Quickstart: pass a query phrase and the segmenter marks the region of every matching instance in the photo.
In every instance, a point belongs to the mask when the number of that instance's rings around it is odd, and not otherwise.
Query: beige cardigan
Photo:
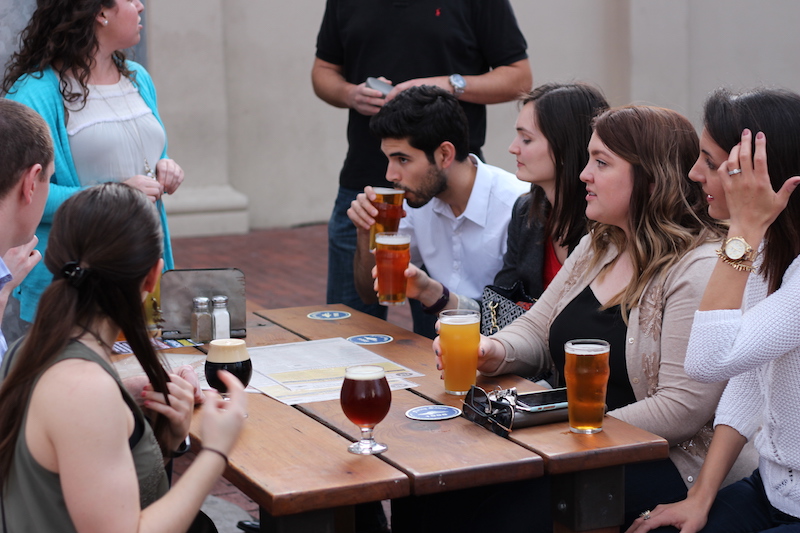
[[[627,326],[625,353],[628,375],[637,402],[608,413],[612,416],[665,438],[670,444],[670,458],[678,469],[688,487],[694,482],[707,452],[713,433],[713,415],[726,383],[703,384],[688,378],[683,368],[687,345],[694,315],[716,262],[715,244],[706,243],[689,252],[662,277],[652,280],[645,289],[637,306],[631,310]],[[550,326],[557,315],[594,280],[602,268],[616,257],[616,249],[611,249],[595,268],[588,270],[592,257],[591,238],[588,234],[582,240],[537,303],[524,315],[492,337],[502,343],[506,352],[506,358],[492,375],[511,373],[522,375],[534,375],[552,366],[548,345]],[[738,480],[750,474],[757,465],[757,457],[751,445],[747,445],[724,484]]]

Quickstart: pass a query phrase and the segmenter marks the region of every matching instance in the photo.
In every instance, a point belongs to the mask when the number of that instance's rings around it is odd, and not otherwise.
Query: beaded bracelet
[[[218,450],[206,447],[202,447],[201,451],[208,451],[216,454],[223,458],[227,467],[229,461],[227,455],[222,452]]]
[[[429,307],[422,305],[422,309],[425,313],[434,315],[441,311],[447,305],[450,296],[450,292],[448,288],[442,284],[443,292],[441,296],[434,304]]]

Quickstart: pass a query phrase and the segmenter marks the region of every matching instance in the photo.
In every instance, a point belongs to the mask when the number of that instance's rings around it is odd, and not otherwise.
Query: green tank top
[[[36,462],[30,453],[25,438],[24,429],[27,418],[27,407],[23,425],[17,441],[9,479],[3,490],[3,503],[7,533],[35,532],[40,533],[63,533],[76,531],[68,513],[61,488],[59,475],[49,471]],[[150,425],[145,422],[143,435],[131,449],[139,482],[140,504],[144,508],[165,494],[168,489],[168,482],[161,452]],[[68,359],[81,359],[97,363],[113,377],[119,386],[122,397],[138,420],[143,420],[143,413],[125,388],[113,367],[100,356],[79,342],[74,341],[69,343],[63,352],[54,359],[53,364]],[[14,361],[4,360],[2,376],[6,374],[5,367]],[[87,471],[86,476],[92,476],[93,472]],[[103,505],[103,501],[96,504]]]

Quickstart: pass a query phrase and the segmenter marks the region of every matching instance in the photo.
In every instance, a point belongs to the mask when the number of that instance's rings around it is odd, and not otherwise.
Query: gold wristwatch
[[[757,252],[740,236],[735,236],[725,240],[722,245],[721,249],[716,251],[719,258],[724,262],[739,271],[744,271],[751,272],[755,270],[754,266],[750,264],[745,264],[745,262],[753,262],[757,256]]]

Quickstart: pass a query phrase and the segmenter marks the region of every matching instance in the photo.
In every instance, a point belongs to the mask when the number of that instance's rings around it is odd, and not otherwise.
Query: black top
[[[518,197],[513,207],[512,217],[508,227],[507,250],[503,257],[503,267],[495,276],[494,285],[505,288],[511,288],[517,281],[521,281],[526,294],[532,298],[538,299],[543,291],[544,237],[544,225],[536,216],[530,217],[529,213],[532,195],[528,193]],[[545,209],[543,204],[539,210]]]
[[[440,0],[434,3],[426,0],[327,0],[326,10],[317,39],[317,58],[343,67],[345,80],[359,85],[370,76],[384,76],[395,84],[411,79],[455,74],[480,75],[495,67],[507,65],[527,58],[527,44],[518,26],[509,0]],[[369,118],[351,109],[349,114],[348,135],[349,150],[340,175],[340,187],[361,190],[367,185],[386,185],[385,177],[387,160],[380,150],[380,141],[369,132]],[[484,105],[460,102],[468,117],[470,132],[470,151],[479,154],[485,140],[486,124],[486,109]]]
[[[618,305],[604,310],[600,310],[601,305],[595,296],[589,285],[581,293],[564,308],[551,324],[549,344],[550,351],[559,379],[558,386],[565,386],[563,372],[565,363],[564,344],[569,340],[585,338],[605,339],[610,345],[610,373],[606,401],[609,411],[631,404],[636,401],[628,376],[625,353],[625,343],[627,328],[624,322]]]

